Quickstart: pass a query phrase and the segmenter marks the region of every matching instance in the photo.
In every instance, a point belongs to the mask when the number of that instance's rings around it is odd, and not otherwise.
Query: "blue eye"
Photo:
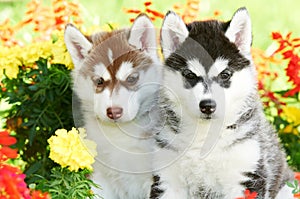
[[[135,72],[136,73],[133,73],[127,77],[126,82],[132,85],[136,83],[137,83],[137,82],[139,79],[139,73]]]

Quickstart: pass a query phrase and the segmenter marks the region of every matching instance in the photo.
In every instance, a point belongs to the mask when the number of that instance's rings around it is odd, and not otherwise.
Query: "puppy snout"
[[[200,101],[199,106],[201,112],[208,115],[214,113],[216,109],[216,102],[213,100],[209,99],[205,99],[205,100]]]
[[[122,115],[123,113],[123,109],[120,107],[109,107],[109,109],[108,107],[106,111],[107,113],[107,117],[111,119],[115,120],[119,119]]]

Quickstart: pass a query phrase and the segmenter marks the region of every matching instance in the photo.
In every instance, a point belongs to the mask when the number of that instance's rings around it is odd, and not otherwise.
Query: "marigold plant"
[[[67,166],[70,171],[77,171],[80,169],[85,169],[92,170],[92,165],[95,161],[94,158],[97,154],[96,149],[96,143],[90,140],[85,139],[86,133],[83,128],[79,128],[78,131],[73,127],[72,130],[68,132],[67,130],[63,129],[56,130],[55,135],[50,137],[48,141],[50,149],[50,153],[49,157],[55,162],[61,165],[63,168]]]
[[[2,55],[0,58],[0,78],[3,78],[3,71],[8,78],[16,78],[19,71],[19,66],[37,68],[36,63],[40,58],[48,60],[50,64],[63,64],[69,69],[73,69],[73,64],[70,56],[65,46],[64,42],[63,31],[56,31],[52,33],[52,39],[48,41],[38,42],[32,43],[27,45],[23,47],[18,46],[8,47],[4,47],[0,49],[0,54]]]
[[[86,136],[85,130],[82,128],[77,129],[72,127],[72,130],[68,131],[64,129],[60,129],[56,130],[55,135],[51,136],[48,140],[50,151],[49,157],[55,162],[61,166],[56,166],[51,169],[50,174],[50,179],[42,178],[36,182],[38,182],[37,187],[44,191],[50,192],[52,199],[59,199],[63,197],[68,198],[92,198],[95,196],[91,190],[92,187],[99,188],[99,186],[86,177],[92,172],[92,165],[95,161],[94,157],[97,155],[96,148],[96,144],[92,141],[85,138]]]

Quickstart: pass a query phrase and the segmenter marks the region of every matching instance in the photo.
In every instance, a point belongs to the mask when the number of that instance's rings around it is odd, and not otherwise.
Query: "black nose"
[[[205,100],[200,101],[199,106],[201,112],[205,114],[211,114],[215,112],[216,108],[216,102],[213,100],[209,99],[205,99]]]

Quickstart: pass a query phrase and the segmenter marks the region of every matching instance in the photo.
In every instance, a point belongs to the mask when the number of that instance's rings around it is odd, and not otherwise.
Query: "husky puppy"
[[[81,107],[84,126],[87,132],[87,137],[97,143],[97,150],[98,154],[94,168],[92,180],[101,186],[102,190],[93,190],[99,195],[107,199],[140,199],[149,198],[152,181],[151,164],[151,144],[149,140],[151,134],[149,130],[154,123],[152,112],[156,112],[153,106],[157,98],[158,89],[161,81],[160,62],[157,53],[156,31],[150,19],[145,15],[139,15],[130,29],[114,30],[110,32],[100,32],[86,37],[76,28],[72,25],[68,25],[65,30],[65,43],[74,63],[75,67],[72,73],[74,91],[79,100],[80,107],[73,105],[74,111]]]
[[[245,189],[258,193],[258,198],[272,199],[276,198],[284,199],[293,198],[292,193],[284,183],[293,179],[293,175],[286,162],[286,158],[278,141],[278,137],[269,123],[265,118],[257,90],[257,82],[255,69],[251,56],[251,45],[252,41],[251,22],[246,8],[240,8],[229,22],[221,22],[216,20],[198,21],[186,25],[174,12],[168,12],[164,20],[161,31],[161,44],[165,60],[164,83],[165,88],[160,101],[162,108],[161,118],[165,117],[164,130],[157,132],[156,141],[160,152],[156,153],[154,162],[157,172],[151,198],[172,199],[234,199],[242,196]]]

